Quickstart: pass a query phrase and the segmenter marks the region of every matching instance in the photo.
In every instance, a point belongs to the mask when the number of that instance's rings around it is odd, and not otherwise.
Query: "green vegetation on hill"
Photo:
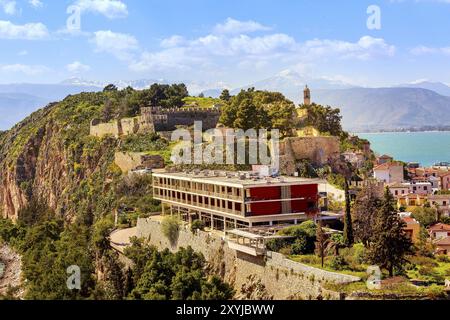
[[[119,224],[126,226],[135,224],[136,219],[160,210],[160,203],[152,198],[151,176],[124,176],[114,163],[114,153],[119,150],[161,154],[166,157],[170,150],[170,143],[156,135],[138,135],[120,139],[105,137],[101,139],[89,136],[90,121],[95,118],[115,117],[123,115],[134,116],[141,105],[178,106],[184,105],[183,99],[187,94],[183,85],[169,86],[153,86],[149,90],[137,91],[130,88],[122,90],[110,86],[102,92],[73,95],[36,112],[10,130],[0,134],[0,175],[12,177],[6,182],[9,186],[1,192],[15,192],[15,185],[20,186],[19,194],[7,195],[13,197],[24,197],[28,204],[20,210],[18,224],[13,224],[10,220],[0,219],[0,241],[5,241],[17,250],[23,257],[23,273],[27,299],[125,299],[135,288],[129,272],[118,260],[117,254],[109,249],[109,235],[114,227],[112,222],[115,211],[119,212]],[[194,289],[190,295],[197,298],[229,298],[231,293],[226,285],[214,278],[207,277],[202,270],[190,266],[191,273],[201,290]],[[66,283],[68,277],[67,268],[73,265],[81,267],[82,290],[68,290]],[[183,297],[174,286],[181,284],[174,279],[172,292],[167,298]],[[145,291],[146,283],[139,282],[139,289]],[[185,272],[183,268],[173,273]],[[96,272],[101,271],[101,278]]]
[[[190,97],[187,97],[183,99],[184,105],[184,107],[207,108],[211,108],[218,105],[223,105],[223,101],[219,99],[211,98]]]
[[[228,104],[223,107],[220,122],[224,125],[231,128],[236,128],[245,130],[252,129],[279,129],[282,136],[288,136],[294,127],[294,119],[295,105],[280,93],[264,91],[256,91],[252,88],[247,90],[243,90],[237,95],[232,97]]]

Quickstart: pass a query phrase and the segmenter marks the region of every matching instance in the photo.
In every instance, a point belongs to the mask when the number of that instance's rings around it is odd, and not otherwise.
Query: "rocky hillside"
[[[89,136],[89,120],[100,115],[107,93],[83,93],[78,95],[69,96],[60,103],[51,104],[33,114],[9,130],[0,134],[0,214],[5,217],[17,218],[20,210],[26,206],[32,199],[41,200],[48,204],[57,213],[69,217],[82,209],[87,214],[94,213],[106,209],[108,205],[108,183],[103,183],[113,178],[114,173],[110,165],[113,161],[114,147],[116,143],[114,139],[97,140]]]

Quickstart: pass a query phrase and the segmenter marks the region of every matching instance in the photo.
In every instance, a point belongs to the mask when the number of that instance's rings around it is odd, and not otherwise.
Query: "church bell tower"
[[[308,106],[311,105],[311,94],[310,90],[306,84],[306,86],[304,90],[304,105]]]

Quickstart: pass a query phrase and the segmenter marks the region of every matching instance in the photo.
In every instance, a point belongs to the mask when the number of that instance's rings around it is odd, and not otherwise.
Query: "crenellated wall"
[[[193,126],[195,121],[202,121],[203,130],[213,129],[217,126],[220,116],[220,110],[215,108],[208,109],[202,108],[169,108],[167,109],[159,107],[155,108],[146,107],[141,109],[141,115],[133,118],[124,118],[106,123],[101,122],[99,119],[92,119],[90,127],[90,134],[100,138],[109,135],[116,137],[125,136],[138,133],[149,132],[164,132],[176,130],[178,126]]]

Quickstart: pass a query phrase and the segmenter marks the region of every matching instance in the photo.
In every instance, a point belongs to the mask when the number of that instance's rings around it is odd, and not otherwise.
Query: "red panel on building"
[[[317,197],[318,193],[318,185],[316,184],[312,184],[308,185],[295,185],[291,186],[291,198],[296,198]]]
[[[277,199],[281,199],[281,188],[276,186],[271,187],[258,187],[250,189],[250,197],[252,201],[272,200]],[[253,216],[269,215],[280,214],[282,210],[281,202],[267,202],[263,203],[255,203],[251,204],[250,209],[250,214]]]
[[[281,202],[277,202],[257,203],[251,204],[251,216],[274,215],[277,214],[281,214],[282,210]]]
[[[251,200],[256,201],[263,200],[280,199],[281,197],[281,187],[277,186],[279,187],[273,186],[275,187],[261,187],[251,188],[250,190],[250,194]]]
[[[291,208],[293,213],[302,213],[300,212],[309,213],[317,213],[318,191],[318,184],[312,184],[310,185],[296,185],[291,187],[291,198],[305,198],[302,200],[293,200],[291,203]]]

